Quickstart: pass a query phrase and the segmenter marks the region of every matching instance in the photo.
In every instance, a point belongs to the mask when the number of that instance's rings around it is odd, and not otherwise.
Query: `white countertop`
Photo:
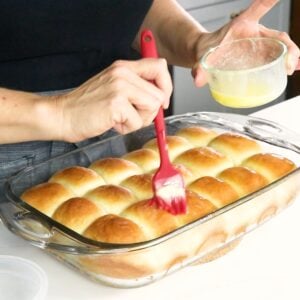
[[[83,299],[87,300],[106,299],[139,299],[201,299],[210,300],[222,299],[265,300],[300,299],[300,290],[299,286],[300,270],[300,199],[297,199],[294,204],[277,216],[259,228],[244,237],[239,246],[226,255],[212,262],[202,265],[188,267],[157,282],[144,287],[133,289],[120,289],[112,288],[91,281],[67,267],[25,241],[11,233],[0,223],[0,254],[21,256],[35,262],[47,272],[49,284],[47,300],[71,300]],[[300,133],[300,96],[260,111],[253,115],[275,121]]]

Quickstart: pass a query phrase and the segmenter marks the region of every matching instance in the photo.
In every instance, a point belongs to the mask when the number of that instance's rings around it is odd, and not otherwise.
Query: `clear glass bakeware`
[[[0,203],[0,215],[3,222],[13,233],[24,238],[32,244],[45,250],[59,259],[66,264],[70,265],[90,277],[108,285],[127,288],[140,286],[148,284],[185,266],[214,259],[230,249],[246,234],[274,216],[290,204],[298,195],[300,188],[300,137],[295,133],[275,123],[263,119],[233,114],[200,112],[202,113],[192,113],[166,118],[167,134],[171,135],[183,127],[195,125],[213,129],[220,132],[227,131],[243,134],[259,141],[267,152],[277,153],[293,161],[298,166],[294,171],[264,188],[197,220],[158,238],[145,242],[130,244],[120,244],[102,243],[88,239],[58,223],[25,203],[19,197],[23,191],[34,185],[47,181],[52,174],[59,170],[73,165],[88,166],[95,160],[105,157],[119,157],[130,151],[141,148],[144,143],[155,136],[153,125],[123,136],[119,135],[84,147],[47,161],[27,168],[7,180],[5,187],[5,201]]]

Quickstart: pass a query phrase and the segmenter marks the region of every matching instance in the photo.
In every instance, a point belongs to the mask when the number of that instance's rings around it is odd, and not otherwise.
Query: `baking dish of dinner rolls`
[[[184,266],[213,260],[232,249],[245,234],[271,218],[293,202],[299,192],[300,180],[300,148],[296,141],[299,137],[277,124],[246,116],[214,113],[195,113],[166,118],[168,148],[171,161],[181,173],[185,183],[187,207],[187,214],[175,215],[151,205],[149,200],[153,197],[152,178],[160,163],[153,126],[123,136],[119,135],[100,141],[26,169],[9,179],[6,185],[6,200],[1,206],[4,222],[12,231],[28,240],[33,244],[50,252],[61,260],[93,278],[110,285],[120,287],[133,287],[148,284]]]

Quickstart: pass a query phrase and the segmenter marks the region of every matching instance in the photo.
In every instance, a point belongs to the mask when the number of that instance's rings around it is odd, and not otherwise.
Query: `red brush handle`
[[[167,150],[167,145],[166,141],[165,128],[164,115],[162,107],[161,106],[156,117],[154,121],[157,136],[158,144],[160,153],[161,163],[169,162],[169,158]],[[153,35],[151,31],[147,29],[142,32],[141,37],[141,51],[142,57],[147,58],[158,58],[158,55],[155,40]]]

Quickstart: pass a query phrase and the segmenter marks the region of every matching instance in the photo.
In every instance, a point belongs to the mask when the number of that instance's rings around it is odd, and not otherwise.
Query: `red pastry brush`
[[[171,163],[169,158],[166,140],[164,117],[162,106],[161,106],[154,121],[160,158],[160,166],[159,168],[153,177],[152,183],[154,194],[154,196],[150,203],[173,214],[182,214],[186,212],[186,198],[184,184],[182,176],[174,167]],[[141,37],[141,53],[144,58],[158,58],[155,41],[152,32],[149,30],[143,30]]]

